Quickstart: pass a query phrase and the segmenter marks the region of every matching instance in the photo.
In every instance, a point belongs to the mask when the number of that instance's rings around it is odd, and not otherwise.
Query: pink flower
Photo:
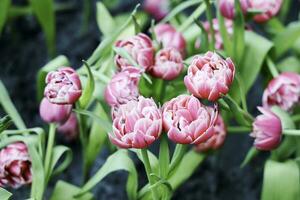
[[[282,1],[283,0],[267,0],[269,1],[263,0],[248,0],[250,4],[252,10],[253,9],[261,10],[262,12],[263,13],[254,16],[254,20],[257,22],[261,22],[260,23],[268,21],[270,19],[278,13],[281,7]]]
[[[188,90],[194,95],[199,98],[206,99],[210,101],[215,101],[220,98],[221,94],[226,95],[228,92],[230,86],[234,79],[235,69],[234,65],[230,58],[225,59],[221,58],[218,54],[212,52],[208,52],[202,56],[198,55],[193,58],[192,64],[188,67],[188,72],[184,79],[184,82]]]
[[[104,97],[107,103],[111,106],[117,106],[121,104],[127,103],[129,101],[133,99],[137,99],[139,95],[138,87],[139,79],[140,81],[141,72],[139,69],[132,67],[125,69],[125,70],[114,75],[113,77],[106,87],[104,95]]]
[[[43,120],[48,123],[63,123],[68,119],[70,115],[72,110],[72,106],[71,104],[61,105],[50,103],[47,98],[43,98],[40,104],[40,108],[39,109],[40,115]]]
[[[299,103],[300,99],[300,75],[290,72],[284,72],[269,82],[268,86],[265,90],[263,96],[263,106],[265,107],[269,107],[269,108],[275,105],[276,105],[287,111],[291,111],[295,105]]]
[[[218,112],[216,108],[208,107],[202,104],[198,99],[193,96],[185,95],[181,95],[177,97],[164,104],[163,109],[163,124],[164,128],[167,133],[169,138],[173,141],[177,143],[184,144],[197,144],[205,142],[209,140],[214,134],[214,125],[217,118]]]
[[[77,118],[75,113],[71,113],[71,114],[67,121],[59,126],[57,129],[59,133],[60,133],[64,136],[66,140],[70,141],[74,139],[78,136],[79,131],[78,127],[78,123]]]
[[[220,10],[221,14],[225,17],[232,20],[235,18],[235,9],[234,0],[220,0],[218,5]],[[248,11],[247,10],[250,6],[250,0],[240,0],[241,8],[244,14]]]
[[[161,78],[165,80],[171,80],[176,78],[181,72],[184,66],[183,67],[183,62],[182,57],[179,51],[173,48],[166,48],[168,49],[163,49],[159,51],[156,55],[155,61],[155,65],[151,68],[150,73],[155,77]]]
[[[170,9],[170,4],[169,0],[145,0],[144,3],[143,7],[145,11],[152,15],[156,20],[160,20],[165,17],[168,13]]]
[[[157,107],[153,99],[145,98],[141,96],[136,100],[132,100],[120,106],[115,113],[115,117],[113,120],[113,133],[109,135],[111,142],[121,148],[137,148],[139,149],[148,147],[150,145],[160,136],[162,128],[162,118],[160,110]]]
[[[57,70],[58,71],[49,72],[46,78],[46,83],[47,85],[44,92],[44,96],[52,103],[59,104],[72,104],[76,102],[80,97],[82,92],[81,87],[81,83],[78,75],[75,70],[69,67],[64,67]]]
[[[254,145],[257,149],[262,150],[272,150],[279,146],[281,140],[282,132],[282,127],[280,118],[276,115],[269,109],[260,107],[258,107],[259,111],[263,114],[262,115],[257,116],[253,124],[253,132],[249,135],[255,138]]]
[[[175,29],[172,25],[168,24],[158,24],[154,29],[158,42],[161,42],[164,48],[172,47],[176,49],[181,52],[182,55],[184,55],[186,46],[186,42],[182,34]]]
[[[219,114],[215,123],[213,130],[214,133],[212,137],[205,142],[200,144],[196,145],[196,151],[203,152],[205,152],[209,150],[216,150],[220,148],[223,144],[225,140],[226,136],[227,133],[225,124],[220,114]]]
[[[140,34],[133,36],[126,40],[120,40],[116,42],[115,46],[119,48],[124,48],[129,54],[137,63],[141,68],[141,69],[146,70],[153,65],[154,50],[151,39],[146,35],[142,33],[138,33]],[[124,69],[128,67],[132,67],[132,64],[125,58],[124,58],[120,55],[116,55],[115,58],[115,62],[119,69]]]
[[[27,148],[25,144],[21,142],[17,142],[9,145],[4,148],[0,151],[0,187],[9,186],[15,188],[17,188],[23,185],[30,184],[32,181],[31,160],[30,159]]]

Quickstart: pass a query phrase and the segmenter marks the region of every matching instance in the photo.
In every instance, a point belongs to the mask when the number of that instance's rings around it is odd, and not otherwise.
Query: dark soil
[[[245,155],[252,144],[252,139],[246,135],[229,135],[223,148],[216,154],[209,156],[189,180],[176,191],[174,195],[174,199],[179,200],[194,200],[198,199],[209,200],[248,200],[259,199],[262,185],[263,168],[265,155],[260,155],[254,162],[242,169],[239,167]],[[44,126],[38,114],[38,107],[39,103],[36,99],[36,75],[39,69],[49,60],[44,40],[44,36],[34,17],[29,16],[20,18],[8,23],[0,39],[0,65],[1,67],[0,78],[7,87],[12,99],[25,121],[28,127]],[[78,34],[81,24],[81,15],[82,13],[80,0],[74,0],[76,6],[72,10],[65,12],[61,12],[57,14],[57,55],[63,54],[67,56],[75,68],[81,65],[81,60],[88,58],[100,41],[100,33],[97,27],[95,20],[91,20],[87,33],[81,37]],[[117,200],[126,199],[125,187],[126,179],[126,173],[121,172],[117,172],[104,179],[93,191],[95,195],[96,199],[102,199]],[[81,169],[81,155],[79,143],[70,144],[74,150],[74,159],[72,164],[64,174],[58,178],[80,186],[81,177],[79,176]],[[250,96],[258,98],[249,98],[251,111],[255,111],[255,106],[259,104],[262,88],[257,86],[251,92]],[[99,155],[93,170],[93,173],[103,164],[109,153],[106,150]],[[14,199],[25,199],[25,195],[30,188],[23,188],[17,191],[13,191],[14,195]],[[124,10],[130,10],[137,1],[127,1],[131,3],[123,2],[119,9],[114,10],[114,13]],[[56,181],[52,181],[47,192],[48,197]],[[138,171],[143,172],[142,166],[138,164]],[[291,15],[296,16],[296,11]]]

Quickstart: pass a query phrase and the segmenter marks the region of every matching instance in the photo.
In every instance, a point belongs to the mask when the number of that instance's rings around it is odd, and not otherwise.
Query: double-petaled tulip
[[[155,65],[151,68],[150,73],[154,76],[158,78],[161,78],[165,80],[171,80],[177,77],[181,72],[184,66],[183,67],[183,62],[182,57],[180,53],[177,49],[173,48],[168,48],[160,50],[156,55],[155,60]]]
[[[280,144],[282,133],[282,127],[280,118],[269,109],[260,107],[258,107],[259,111],[263,114],[258,116],[257,116],[254,122],[253,123],[253,130],[251,134],[249,135],[255,138],[254,145],[257,149],[262,150],[272,150],[276,148]]]
[[[130,67],[114,75],[113,77],[106,87],[104,95],[104,97],[107,103],[111,106],[117,106],[126,103],[131,100],[133,99],[137,99],[139,95],[138,86],[141,74],[141,70],[137,68],[131,67]]]
[[[113,125],[113,133],[109,135],[111,142],[121,148],[145,148],[152,144],[160,136],[162,129],[162,119],[161,112],[158,108],[153,99],[147,98],[141,96],[136,100],[132,100],[122,105],[121,104],[114,114]]]
[[[23,185],[30,184],[32,180],[31,162],[26,145],[25,144],[21,142],[17,142],[9,145],[4,148],[0,151],[0,187],[6,187],[4,186],[10,187],[17,188]]]
[[[143,6],[144,10],[154,17],[156,20],[160,20],[167,15],[170,9],[170,4],[169,0],[145,0]]]
[[[219,0],[219,2],[218,6],[222,15],[227,18],[230,19],[234,19],[235,17],[235,9],[234,0]],[[240,0],[241,10],[242,8],[243,13],[246,13],[248,8],[250,7],[250,5],[249,0]]]
[[[287,111],[291,111],[294,106],[300,102],[300,75],[290,72],[284,72],[269,82],[268,86],[265,90],[263,96],[263,106],[265,107],[269,107],[269,108],[275,105],[276,105]]]
[[[142,33],[138,33],[140,34],[131,37],[125,40],[120,40],[116,42],[115,46],[119,48],[123,48],[141,68],[143,70],[148,70],[148,68],[152,66],[154,61],[154,50],[151,39],[146,35]],[[117,54],[115,57],[115,62],[119,69],[122,70],[126,68],[134,66],[133,65],[133,64],[125,58],[124,58],[120,55]]]
[[[52,72],[49,72],[46,78],[46,84],[47,84],[44,91],[44,95],[51,103],[60,104],[72,104],[76,102],[80,97],[82,93],[81,87],[81,83],[78,75],[75,70],[69,67],[64,67]]]
[[[172,25],[168,24],[158,24],[154,29],[155,34],[158,41],[159,42],[161,42],[163,47],[166,48],[171,47],[176,49],[181,52],[182,55],[184,55],[186,46],[186,42],[182,34],[175,29]]]
[[[181,95],[177,97],[164,104],[163,109],[163,126],[168,135],[171,140],[177,143],[184,144],[197,144],[205,142],[209,140],[214,134],[214,125],[216,121],[218,113],[217,109],[203,105],[196,97],[187,95]]]
[[[217,53],[207,52],[204,56],[198,55],[194,57],[192,62],[188,69],[188,72],[184,79],[184,82],[188,90],[195,96],[199,98],[206,99],[210,101],[216,101],[222,94],[225,95],[228,93],[230,85],[233,81],[235,72],[235,67],[233,63],[230,58],[224,59],[220,57]]]
[[[68,119],[65,123],[59,125],[57,129],[59,133],[61,133],[64,137],[66,140],[70,141],[74,139],[78,136],[79,131],[78,127],[78,123],[77,118],[75,113],[71,113],[70,117]]]
[[[218,116],[213,129],[214,135],[209,139],[206,142],[196,145],[196,151],[203,152],[205,152],[209,150],[216,150],[220,148],[224,143],[226,136],[227,133],[225,124],[220,114]]]
[[[44,121],[48,123],[64,123],[69,117],[71,113],[72,109],[72,105],[70,104],[61,105],[57,104],[52,104],[54,103],[49,102],[47,98],[43,98],[40,104],[40,108],[39,109],[40,115],[43,120]]]

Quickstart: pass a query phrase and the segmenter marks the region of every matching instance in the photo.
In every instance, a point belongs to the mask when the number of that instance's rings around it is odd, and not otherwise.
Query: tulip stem
[[[285,129],[284,131],[283,129],[283,133],[284,135],[295,136],[300,136],[300,130]]]
[[[159,153],[159,157],[160,171],[160,176],[165,179],[167,178],[169,165],[170,160],[169,153],[168,139],[167,134],[163,134],[161,137]]]
[[[269,70],[273,77],[275,77],[279,75],[279,73],[275,65],[271,59],[270,58],[270,57],[265,58],[267,59],[267,65]]]
[[[177,144],[175,148],[169,169],[169,177],[176,168],[182,159],[186,151],[187,147],[187,145],[179,144]]]
[[[209,20],[210,28],[211,39],[210,46],[210,50],[213,50],[215,46],[215,32],[213,26],[213,21],[212,12],[211,5],[209,0],[204,0],[204,1],[206,5],[206,15],[208,22]]]
[[[45,157],[45,163],[44,163],[46,179],[46,184],[49,180],[51,175],[50,172],[51,168],[52,154],[54,142],[55,140],[56,124],[52,123],[51,123],[49,127],[49,133],[47,143],[47,147]]]
[[[150,186],[154,185],[155,184],[155,180],[151,177],[152,171],[148,155],[147,149],[145,148],[143,149],[141,149],[141,151],[143,162],[147,176]],[[158,200],[159,199],[157,195],[158,194],[155,190],[155,188],[153,188],[151,189],[152,197],[154,200]]]
[[[251,128],[247,127],[240,126],[237,126],[233,127],[228,127],[227,130],[229,133],[241,133],[250,132],[251,130]]]

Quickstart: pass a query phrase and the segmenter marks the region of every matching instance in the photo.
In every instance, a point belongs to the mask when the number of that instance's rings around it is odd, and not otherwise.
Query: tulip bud
[[[219,0],[219,4],[218,4],[221,14],[225,17],[232,20],[235,18],[235,9],[234,0]],[[250,3],[249,0],[240,0],[240,2],[241,8],[244,14],[246,13],[248,8],[250,7]]]
[[[78,75],[75,70],[69,67],[64,67],[57,70],[58,71],[49,72],[46,78],[46,83],[47,85],[44,92],[44,96],[52,103],[59,104],[72,104],[76,102],[80,97],[82,92],[81,87],[81,83]]]
[[[151,39],[146,35],[142,33],[138,33],[140,34],[133,36],[126,40],[121,40],[117,41],[115,45],[116,47],[125,49],[128,53],[136,62],[141,68],[141,69],[146,71],[149,68],[153,65],[154,50]],[[115,57],[115,62],[117,66],[120,70],[122,70],[129,67],[132,67],[132,63],[130,63],[127,59],[122,57],[122,56],[117,54]]]
[[[139,148],[137,149],[145,148],[152,144],[160,136],[162,128],[162,118],[160,110],[157,107],[153,99],[147,98],[141,96],[136,100],[132,100],[120,106],[115,112],[115,116],[113,120],[113,133],[109,135],[111,142],[121,148]]]
[[[168,49],[163,49],[159,51],[156,55],[155,61],[155,65],[151,68],[150,72],[154,77],[161,78],[165,80],[171,80],[176,78],[181,72],[184,66],[183,67],[183,62],[182,57],[179,51],[173,48],[166,48]]]
[[[69,117],[71,113],[72,109],[72,105],[70,104],[62,105],[50,103],[47,98],[43,98],[40,104],[40,110],[39,108],[41,118],[46,122],[49,123],[64,123]]]
[[[196,55],[193,59],[192,64],[188,67],[188,72],[184,79],[184,82],[188,90],[195,96],[199,98],[206,99],[210,101],[215,101],[220,98],[221,94],[226,95],[228,92],[230,86],[234,79],[235,67],[233,63],[230,58],[225,59],[221,58],[218,54],[211,52],[207,52],[204,56]]]
[[[168,13],[170,9],[170,4],[169,0],[145,0],[143,6],[144,10],[154,17],[156,20],[160,20],[165,17]]]
[[[253,130],[251,134],[249,135],[255,138],[254,145],[257,149],[262,150],[272,150],[278,147],[280,143],[282,134],[282,127],[280,118],[276,115],[269,109],[260,107],[258,107],[259,111],[263,114],[258,116],[257,116],[253,124]]]
[[[263,13],[254,16],[254,21],[262,23],[267,21],[277,14],[281,8],[282,0],[270,0],[266,1],[260,0],[252,0],[248,1],[250,2],[251,9],[261,10],[262,12]]]
[[[290,72],[284,72],[269,82],[268,86],[265,90],[263,96],[263,106],[269,108],[275,105],[280,106],[283,110],[287,111],[291,111],[296,104],[299,104],[300,98],[300,75]]]
[[[139,79],[140,81],[141,72],[139,69],[132,67],[124,70],[114,75],[113,77],[106,87],[104,95],[104,97],[106,101],[111,107],[118,106],[121,104],[124,104],[131,100],[136,99],[137,99],[139,95],[138,87]]]
[[[220,148],[223,144],[225,140],[227,132],[226,129],[225,124],[221,116],[222,115],[218,115],[217,119],[214,125],[213,131],[214,133],[212,137],[205,142],[199,144],[195,146],[196,151],[201,152],[205,152],[209,150],[216,150]]]
[[[0,151],[0,187],[8,186],[13,188],[17,188],[23,185],[30,184],[32,181],[31,160],[29,156],[27,148],[25,144],[21,142],[17,142],[9,145],[4,148]]]
[[[75,139],[78,135],[79,131],[78,127],[78,123],[77,118],[75,113],[71,113],[71,114],[67,121],[59,126],[58,127],[57,129],[59,133],[60,133],[64,136],[66,140],[70,141]]]
[[[184,55],[186,46],[186,42],[182,34],[175,29],[172,25],[168,24],[158,24],[154,29],[155,34],[158,41],[159,42],[161,42],[163,47],[166,48],[174,48],[181,52],[182,55]]]
[[[169,138],[176,143],[185,144],[199,144],[208,141],[214,134],[214,125],[216,121],[218,113],[217,108],[208,107],[202,104],[198,99],[193,96],[185,95],[181,95],[177,97],[164,104],[163,109],[163,123],[164,129],[167,133]]]

